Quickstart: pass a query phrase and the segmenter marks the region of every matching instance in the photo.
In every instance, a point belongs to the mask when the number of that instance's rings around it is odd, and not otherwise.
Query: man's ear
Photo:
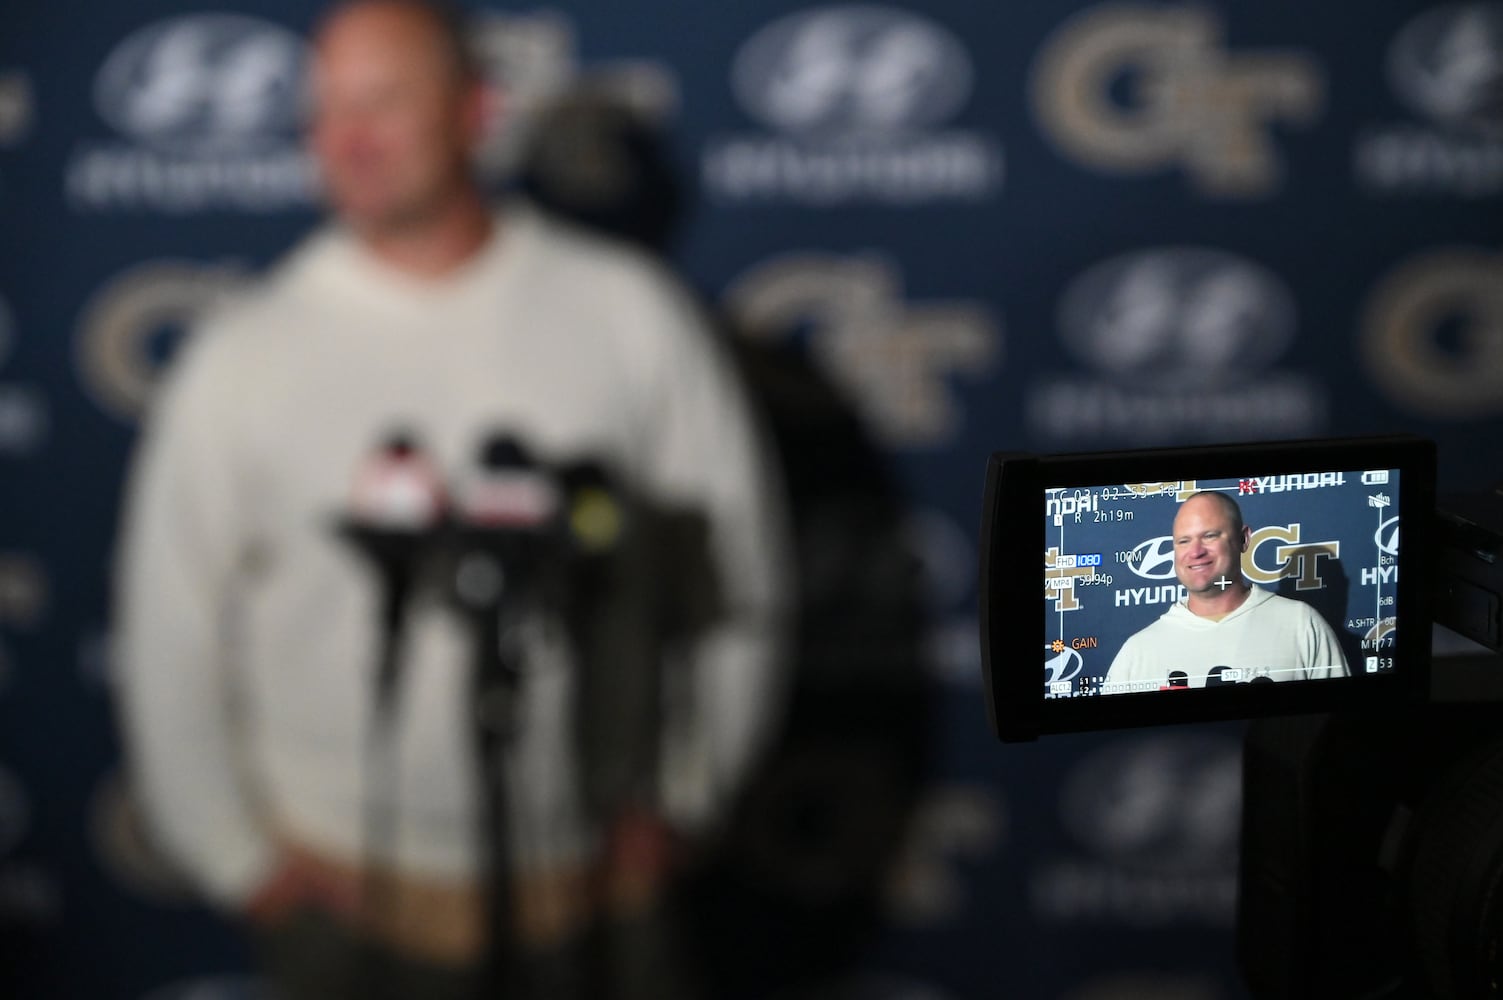
[[[1251,535],[1251,528],[1244,524],[1242,528],[1241,546],[1240,551],[1245,554],[1249,550]]]

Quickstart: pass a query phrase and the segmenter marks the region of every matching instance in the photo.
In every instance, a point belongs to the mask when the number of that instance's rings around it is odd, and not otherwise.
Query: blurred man
[[[368,457],[396,428],[414,436],[436,467],[457,478],[497,432],[516,435],[542,456],[604,459],[639,494],[705,513],[726,612],[694,650],[689,709],[671,716],[658,800],[599,830],[581,807],[570,713],[578,680],[566,648],[543,629],[530,642],[511,768],[510,847],[515,882],[515,937],[527,954],[564,948],[590,918],[599,855],[626,859],[619,898],[642,899],[662,877],[670,831],[712,824],[767,733],[775,699],[774,651],[783,540],[771,483],[739,386],[680,290],[643,258],[551,223],[518,205],[494,214],[473,181],[469,161],[481,134],[482,96],[456,19],[417,0],[364,0],[337,7],[315,34],[311,141],[335,219],[298,245],[257,290],[198,330],[156,401],[134,468],[126,515],[119,590],[123,719],[137,778],[160,841],[209,896],[260,927],[274,978],[289,997],[472,996],[486,943],[479,789],[469,694],[469,632],[438,599],[409,609],[394,730],[393,831],[384,846],[362,843],[379,612],[375,577],[331,529]],[[380,882],[380,906],[363,890]]]
[[[1172,524],[1176,575],[1188,595],[1157,620],[1128,638],[1113,661],[1105,679],[1106,691],[1131,690],[1133,685],[1162,684],[1171,671],[1184,672],[1191,688],[1219,681],[1266,679],[1279,681],[1348,676],[1348,667],[1333,630],[1311,606],[1247,584],[1240,562],[1250,543],[1251,533],[1236,502],[1224,493],[1203,491],[1185,500]]]

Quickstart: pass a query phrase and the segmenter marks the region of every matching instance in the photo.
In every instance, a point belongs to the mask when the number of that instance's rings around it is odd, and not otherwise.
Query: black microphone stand
[[[395,832],[398,771],[394,735],[400,660],[404,643],[406,607],[418,573],[418,568],[433,534],[431,530],[379,527],[348,517],[340,520],[336,530],[374,568],[381,588],[378,628],[378,652],[371,721],[366,736],[364,807],[361,850],[362,880],[359,912],[371,926],[389,905],[388,886],[378,857],[391,852]],[[360,979],[367,975],[364,963],[355,972]]]
[[[534,566],[541,537],[532,532],[482,527],[458,527],[457,544],[451,582],[454,598],[471,622],[473,641],[472,695],[474,735],[483,793],[482,828],[484,848],[489,856],[487,893],[488,949],[483,977],[487,997],[529,997],[538,995],[521,968],[516,940],[516,894],[512,871],[512,804],[508,759],[518,728],[518,706],[525,656],[522,625],[529,617],[532,586],[529,569]]]

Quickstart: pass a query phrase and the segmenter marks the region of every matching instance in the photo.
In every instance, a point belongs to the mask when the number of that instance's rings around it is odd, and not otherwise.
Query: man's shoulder
[[[1254,609],[1254,615],[1268,624],[1294,628],[1301,628],[1325,631],[1334,631],[1326,618],[1309,603],[1305,601],[1266,591],[1268,595],[1260,607]]]
[[[292,347],[306,324],[298,321],[305,310],[299,305],[310,300],[309,288],[321,259],[328,255],[334,237],[324,228],[314,231],[259,273],[225,293],[193,320],[189,336],[171,363],[175,378],[214,382],[254,380],[258,372],[268,367],[274,370],[282,359],[282,344]]]
[[[1169,610],[1158,616],[1150,622],[1130,635],[1122,644],[1122,652],[1137,652],[1158,642],[1167,641],[1178,636],[1183,630],[1182,623],[1176,622],[1172,605]]]
[[[1277,593],[1258,588],[1253,592],[1263,594],[1258,607],[1253,608],[1254,614],[1272,617],[1304,618],[1316,614],[1307,602],[1298,599],[1287,597]]]
[[[540,275],[546,275],[548,283],[576,298],[580,289],[590,289],[590,299],[612,311],[683,309],[690,300],[685,286],[657,256],[620,238],[595,231],[525,203],[506,206],[502,215],[502,226],[512,225],[519,229]]]

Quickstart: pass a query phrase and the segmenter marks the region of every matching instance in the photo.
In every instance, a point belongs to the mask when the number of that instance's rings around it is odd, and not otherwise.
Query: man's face
[[[446,60],[434,28],[413,12],[395,5],[366,4],[338,13],[319,37],[313,68],[313,117],[309,142],[321,169],[328,198],[335,212],[357,229],[383,231],[419,222],[453,196],[456,186],[469,184],[469,155],[478,134],[478,94],[460,82],[456,69]]]
[[[1239,533],[1234,532],[1233,521],[1222,505],[1211,499],[1200,497],[1185,502],[1175,519],[1173,529],[1176,576],[1191,594],[1214,594],[1231,588],[1216,586],[1217,580],[1226,579],[1236,586],[1241,584],[1241,554],[1246,549],[1248,531],[1246,527]]]

